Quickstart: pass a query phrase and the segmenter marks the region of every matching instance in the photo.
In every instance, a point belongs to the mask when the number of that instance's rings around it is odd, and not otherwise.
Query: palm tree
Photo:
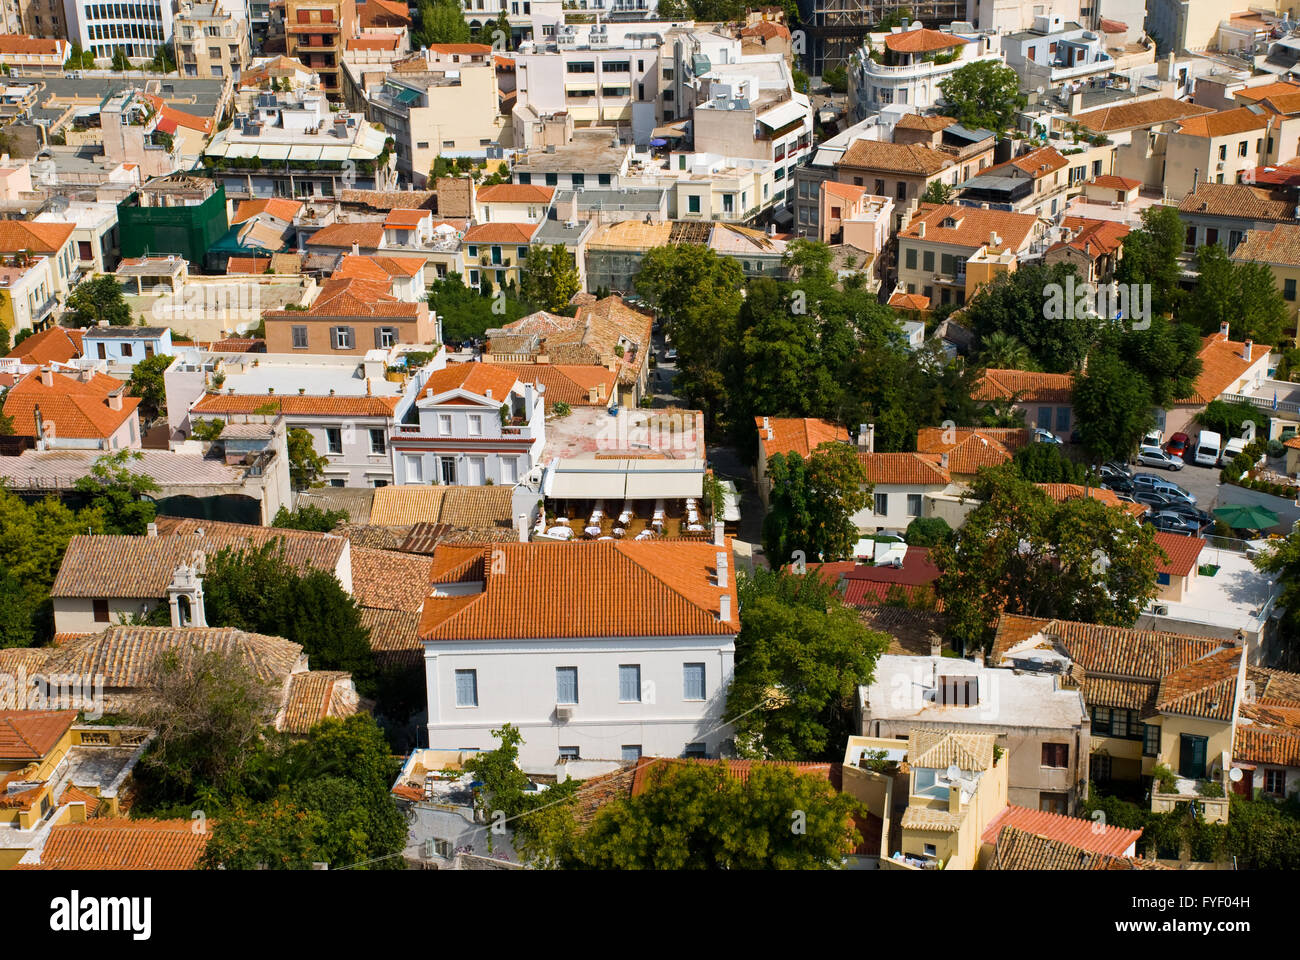
[[[1033,362],[1026,346],[1015,337],[1001,331],[996,331],[984,338],[978,356],[982,366],[994,369],[1028,370],[1033,368]]]

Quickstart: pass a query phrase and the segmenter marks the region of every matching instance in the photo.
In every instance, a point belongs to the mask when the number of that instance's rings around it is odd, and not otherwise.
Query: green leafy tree
[[[83,49],[79,40],[73,40],[70,45],[69,56],[64,65],[64,69],[67,71],[79,70],[82,66],[83,60]]]
[[[493,299],[488,301],[478,290],[464,286],[461,274],[451,272],[444,278],[436,280],[429,286],[429,304],[441,320],[444,340],[455,342],[482,337],[487,330],[516,320],[533,311],[530,305],[508,293],[503,300]],[[498,302],[503,308],[503,312],[497,313]]]
[[[272,527],[323,532],[329,532],[341,523],[346,523],[350,519],[346,510],[325,510],[313,504],[303,504],[291,512],[284,506],[280,507],[273,519]]]
[[[602,808],[580,842],[583,865],[594,869],[718,870],[798,870],[839,868],[861,839],[850,818],[859,805],[852,797],[836,791],[825,779],[786,768],[759,765],[751,768],[745,781],[728,775],[724,764],[661,761],[648,771],[648,787],[636,796],[619,799]],[[803,812],[800,831],[791,830],[792,810]]]
[[[979,60],[961,67],[938,85],[942,93],[941,112],[956,119],[967,127],[985,128],[1000,134],[1015,125],[1018,114],[1027,106],[1027,97],[1020,92],[1020,78],[1015,70],[997,61]]]
[[[954,193],[952,186],[936,180],[928,184],[921,197],[921,203],[946,204],[951,201]]]
[[[490,42],[495,48],[499,39],[501,45],[499,49],[506,51],[512,49],[512,33],[504,5],[493,25],[493,34],[490,38]]]
[[[845,739],[852,731],[856,688],[870,682],[878,656],[887,649],[888,638],[866,628],[855,609],[845,606],[832,589],[815,577],[760,570],[737,581],[742,627],[736,641],[735,673],[727,697],[727,716],[733,718],[738,750],[745,755],[784,760],[834,759],[842,755]]]
[[[836,93],[847,93],[848,83],[847,69],[843,67],[828,67],[823,71],[822,80]]]
[[[843,443],[823,443],[806,459],[795,453],[777,454],[768,459],[767,474],[770,483],[769,509],[763,525],[764,550],[770,562],[777,566],[784,564],[800,550],[808,561],[840,559],[849,556],[858,537],[853,516],[871,503],[871,488],[854,447]]]
[[[158,45],[150,67],[153,72],[164,73],[171,73],[176,71],[176,65],[174,61],[170,44],[163,43]]]
[[[156,808],[194,802],[205,792],[225,797],[238,794],[251,758],[278,706],[277,692],[253,673],[251,667],[239,654],[201,651],[196,647],[178,647],[163,654],[154,666],[152,687],[140,718],[158,733],[154,742],[142,758],[136,776],[143,809]]]
[[[214,826],[200,863],[204,869],[248,870],[262,869],[309,870],[314,863],[325,861],[326,854],[319,840],[327,831],[328,823],[324,815],[317,811],[306,809],[288,798],[280,798],[261,804],[254,804],[241,797]]]
[[[1059,263],[1050,265],[1032,265],[1000,276],[982,287],[967,305],[963,322],[977,335],[977,355],[983,352],[985,342],[1000,332],[1024,345],[1036,365],[1047,372],[1066,372],[1077,369],[1101,332],[1102,321],[1067,308],[1065,303],[1069,277],[1074,276],[1076,288],[1082,283],[1072,265]]]
[[[1059,445],[1052,443],[1030,443],[1016,451],[1013,461],[1017,471],[1022,478],[1033,483],[1055,483],[1084,484],[1088,477],[1088,468],[1083,464],[1072,461],[1065,457]],[[1091,484],[1096,487],[1098,482],[1095,478]]]
[[[124,299],[123,287],[112,275],[104,274],[84,281],[75,288],[68,297],[67,309],[60,323],[66,326],[83,328],[97,325],[103,320],[114,326],[128,326],[132,323],[130,310]]]
[[[129,464],[144,457],[139,451],[122,450],[99,457],[91,467],[88,475],[78,478],[74,485],[76,491],[89,496],[89,505],[103,518],[104,533],[124,535],[140,535],[145,533],[148,525],[156,517],[156,504],[147,495],[159,491],[159,485],[151,476],[130,470]]]
[[[332,574],[317,569],[300,575],[286,560],[281,540],[274,540],[258,548],[239,551],[227,548],[208,558],[204,585],[206,614],[209,624],[283,637],[302,646],[313,668],[350,671],[359,690],[367,691],[374,671],[368,631],[360,622],[360,608]]]
[[[1144,435],[1154,424],[1151,387],[1121,360],[1111,354],[1104,353],[1091,360],[1085,373],[1076,377],[1072,392],[1072,401],[1078,439],[1094,462],[1128,459]]]
[[[221,419],[192,419],[191,434],[192,438],[204,442],[213,442],[220,438],[225,426],[225,421]]]
[[[1094,498],[1074,498],[1058,503],[1008,467],[981,470],[974,485],[974,497],[982,502],[968,516],[952,543],[938,545],[930,554],[941,572],[934,588],[944,601],[950,636],[966,649],[989,648],[997,618],[1002,612],[1131,627],[1148,601],[1156,595],[1156,562],[1164,554],[1155,543],[1153,529]]]
[[[1135,376],[1149,387],[1153,405],[1163,407],[1192,395],[1196,380],[1203,368],[1199,355],[1202,345],[1195,328],[1187,324],[1173,322],[1157,314],[1144,329],[1129,329],[1108,341],[1105,348],[1112,349],[1133,372]]]
[[[131,396],[141,398],[140,408],[141,418],[151,422],[165,409],[166,401],[165,371],[173,360],[172,356],[165,354],[157,354],[144,358],[135,364],[128,382],[128,391]]]
[[[1279,343],[1290,312],[1267,264],[1232,261],[1222,246],[1216,243],[1203,246],[1197,250],[1198,280],[1188,299],[1185,315],[1198,325],[1202,333],[1217,333],[1224,322],[1229,323],[1231,334],[1239,340],[1251,339],[1261,343],[1274,344]]]
[[[422,0],[417,7],[418,23],[415,36],[419,46],[426,47],[434,44],[451,43],[466,43],[471,41],[471,31],[464,17],[460,5],[453,0]]]
[[[323,472],[328,464],[328,458],[317,455],[312,437],[308,430],[301,428],[290,428],[287,435],[287,447],[289,459],[291,481],[294,488],[298,490],[323,486]]]
[[[1142,227],[1130,232],[1125,238],[1122,257],[1116,271],[1116,280],[1122,284],[1149,284],[1151,292],[1151,308],[1153,313],[1159,315],[1174,313],[1183,298],[1180,283],[1182,273],[1181,256],[1183,251],[1185,230],[1176,207],[1164,206],[1150,206],[1141,213]]]
[[[521,287],[524,298],[546,311],[557,313],[567,310],[571,298],[580,291],[581,285],[574,257],[562,243],[549,246],[531,246],[524,263]]]
[[[1293,532],[1284,539],[1270,542],[1271,549],[1259,553],[1252,561],[1259,570],[1277,579],[1283,588],[1277,604],[1286,610],[1281,625],[1281,630],[1286,663],[1293,668],[1300,660],[1300,572],[1300,532]]]
[[[979,363],[986,368],[1020,370],[1034,370],[1038,367],[1026,347],[1016,337],[1001,330],[995,330],[982,340],[978,357]]]
[[[734,338],[735,326],[743,298],[744,279],[738,262],[701,245],[682,244],[655,248],[645,254],[635,282],[637,290],[655,307],[678,351],[678,372],[674,386],[676,391],[704,411],[708,424],[716,422],[725,405],[725,367],[726,345]]]
[[[121,47],[114,48],[111,67],[113,71],[119,72],[123,72],[131,70],[131,65],[128,57],[126,53]]]
[[[931,547],[947,541],[952,537],[953,532],[947,521],[940,517],[917,517],[910,522],[904,534],[907,544],[911,546]]]

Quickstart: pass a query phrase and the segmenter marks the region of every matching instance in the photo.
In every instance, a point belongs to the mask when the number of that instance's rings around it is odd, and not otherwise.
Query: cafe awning
[[[569,459],[552,461],[543,490],[545,497],[552,499],[629,499],[638,500],[681,499],[701,496],[703,490],[704,460],[694,458],[678,460],[612,459]]]

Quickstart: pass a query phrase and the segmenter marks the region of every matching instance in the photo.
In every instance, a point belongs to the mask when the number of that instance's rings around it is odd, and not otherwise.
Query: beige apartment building
[[[928,297],[931,304],[965,303],[968,295],[967,261],[973,258],[1010,254],[1013,261],[1026,253],[1035,237],[1038,218],[1032,215],[957,205],[938,205],[922,204],[908,225],[898,233],[897,265],[898,287],[904,292]]]
[[[1185,119],[1169,137],[1166,155],[1164,179],[1165,192],[1172,198],[1179,199],[1194,191],[1198,183],[1239,183],[1251,171],[1260,166],[1281,164],[1295,157],[1300,139],[1300,117],[1288,117],[1275,114],[1258,104]]]
[[[52,38],[67,38],[69,34],[68,26],[62,0],[17,0],[18,17],[21,22],[21,28],[24,33],[37,37]]]
[[[231,0],[219,0],[214,3],[183,2],[173,22],[175,57],[178,69],[182,76],[204,78],[232,78],[238,82],[251,59],[248,19],[235,16],[225,4]]]
[[[285,0],[286,55],[297,59],[320,76],[323,89],[332,100],[342,99],[342,64],[347,39],[357,32],[357,16],[355,0]]]

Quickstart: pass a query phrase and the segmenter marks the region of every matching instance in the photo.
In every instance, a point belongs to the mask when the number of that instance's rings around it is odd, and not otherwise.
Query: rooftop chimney
[[[765,439],[769,440],[773,439],[773,433],[771,425],[770,417],[765,416],[763,419],[763,430],[765,435]]]
[[[1223,321],[1220,325],[1220,336],[1225,340],[1229,340],[1229,322]]]
[[[858,446],[861,451],[869,453],[874,453],[874,423],[860,424],[858,438]]]
[[[107,399],[109,408],[115,411],[121,411],[123,406],[122,392],[120,390],[109,395]]]
[[[147,524],[147,536],[154,537],[158,536],[158,530],[157,525],[154,521]]]
[[[49,387],[53,387],[53,370],[48,367],[42,367],[40,373],[40,378],[42,385]]]
[[[352,244],[352,255],[357,256],[359,255],[359,243],[354,241]]]
[[[731,596],[728,594],[723,594],[719,600],[720,606],[719,617],[720,621],[729,622],[731,618]]]
[[[924,239],[926,235],[926,222],[923,220],[919,220],[916,225],[917,233],[917,238]]]
[[[517,516],[517,523],[519,542],[524,543],[529,542],[529,526],[528,515],[522,513]]]
[[[949,462],[949,456],[946,452],[940,454],[940,465],[943,470],[948,470]]]
[[[1246,362],[1250,362],[1252,358],[1253,340],[1248,338],[1244,344],[1243,358]]]
[[[725,538],[724,525],[721,520],[715,520],[713,525],[714,529],[714,545],[720,547],[725,545]],[[715,505],[715,510],[719,509]]]
[[[717,586],[721,588],[726,589],[728,585],[728,561],[726,551],[716,553]]]

